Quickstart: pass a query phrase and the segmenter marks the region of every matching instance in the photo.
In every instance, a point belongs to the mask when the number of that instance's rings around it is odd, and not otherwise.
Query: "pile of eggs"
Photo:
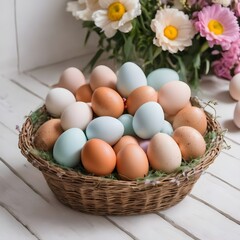
[[[53,117],[41,125],[35,134],[34,143],[36,148],[46,151],[52,151],[55,161],[62,166],[74,168],[80,165],[90,174],[98,176],[106,176],[115,171],[122,180],[132,180],[147,176],[150,169],[158,170],[167,173],[173,172],[180,167],[182,161],[190,161],[203,155],[206,150],[206,144],[203,136],[206,132],[207,126],[207,119],[203,109],[190,105],[191,90],[187,84],[179,80],[178,74],[173,69],[161,68],[156,70],[146,76],[139,66],[131,62],[125,62],[115,74],[108,66],[100,65],[93,69],[87,82],[81,71],[75,67],[68,68],[63,72],[57,85],[48,92],[45,101],[46,110]]]

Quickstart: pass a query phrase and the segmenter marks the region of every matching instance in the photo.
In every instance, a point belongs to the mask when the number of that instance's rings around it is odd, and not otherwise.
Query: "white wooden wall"
[[[59,62],[86,54],[95,51],[96,47],[96,43],[93,39],[87,46],[84,46],[85,31],[82,28],[81,22],[74,19],[70,13],[65,11],[67,0],[0,0],[0,72],[8,72],[14,70],[20,71],[20,72]]]

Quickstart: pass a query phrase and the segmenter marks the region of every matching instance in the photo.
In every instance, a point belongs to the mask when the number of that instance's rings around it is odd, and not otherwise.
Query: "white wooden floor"
[[[39,239],[43,240],[106,239],[134,239],[183,240],[192,239],[215,240],[240,240],[240,130],[235,127],[232,121],[234,107],[236,103],[230,97],[228,91],[228,82],[214,78],[203,80],[200,95],[207,99],[214,99],[218,101],[216,108],[219,116],[219,121],[223,127],[229,130],[226,136],[227,143],[232,146],[230,150],[224,150],[206,172],[201,177],[190,194],[179,204],[167,210],[158,213],[137,216],[115,217],[110,216],[104,217],[89,215],[74,211],[58,202],[50,190],[40,172],[36,169],[22,156],[18,147],[18,127],[22,125],[25,116],[42,104],[50,86],[58,81],[60,73],[66,68],[72,66],[80,67],[84,65],[83,59],[73,59],[73,60],[45,67],[20,74],[18,73],[0,74],[0,240],[18,240]]]

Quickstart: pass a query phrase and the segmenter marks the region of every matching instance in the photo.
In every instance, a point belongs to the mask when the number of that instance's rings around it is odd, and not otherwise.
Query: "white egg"
[[[50,90],[46,97],[45,103],[47,111],[54,117],[60,117],[65,108],[72,103],[76,102],[75,96],[74,96],[72,92],[64,88],[55,88]]]

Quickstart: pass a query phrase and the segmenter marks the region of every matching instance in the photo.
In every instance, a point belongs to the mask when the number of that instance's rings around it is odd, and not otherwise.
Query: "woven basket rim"
[[[32,115],[30,114],[25,121],[20,132],[18,145],[22,153],[32,165],[51,177],[62,178],[67,181],[67,180],[74,181],[74,179],[79,179],[80,177],[82,181],[90,181],[102,183],[107,183],[111,182],[111,184],[116,185],[120,185],[134,187],[142,185],[146,185],[147,179],[142,179],[129,181],[125,180],[107,178],[99,176],[89,175],[85,174],[78,170],[61,166],[54,162],[51,162],[47,160],[42,158],[38,155],[34,153],[33,137],[32,133],[33,129],[33,124],[30,117]],[[208,124],[211,123],[216,131],[217,135],[215,140],[212,145],[205,153],[201,158],[201,161],[193,168],[186,169],[184,172],[174,172],[164,176],[156,177],[151,181],[157,181],[158,183],[162,181],[167,181],[175,179],[183,175],[188,177],[192,175],[205,170],[212,162],[206,163],[207,167],[203,166],[208,159],[214,157],[215,158],[221,151],[224,140],[223,131],[219,123],[209,112],[205,111],[208,120]],[[195,97],[190,98],[195,105],[201,107],[201,104],[199,99]],[[45,108],[44,105],[39,108]]]

